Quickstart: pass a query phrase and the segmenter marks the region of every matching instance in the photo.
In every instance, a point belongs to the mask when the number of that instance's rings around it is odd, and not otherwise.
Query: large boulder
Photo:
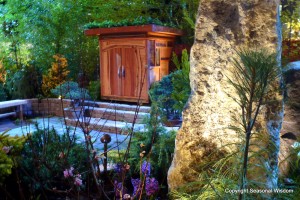
[[[217,160],[233,149],[227,148],[222,148],[219,153],[213,157],[209,156],[215,150],[225,146],[230,143],[240,141],[236,133],[227,127],[230,125],[236,125],[236,122],[232,120],[232,116],[240,113],[239,107],[228,94],[234,95],[234,90],[228,83],[227,77],[231,77],[230,72],[232,68],[232,58],[235,54],[235,50],[240,48],[257,46],[268,50],[274,52],[280,51],[279,47],[281,42],[280,33],[278,33],[280,29],[278,12],[279,0],[270,0],[266,1],[256,0],[202,0],[200,4],[196,23],[195,38],[194,44],[191,50],[191,57],[190,83],[192,91],[190,98],[183,113],[183,123],[176,137],[176,144],[174,158],[168,174],[168,183],[171,190],[175,189],[180,186],[188,182],[195,181],[199,174],[199,166],[214,159]],[[269,169],[269,173],[265,174],[266,179],[264,180],[268,188],[272,188],[277,184],[279,140],[279,131],[281,127],[282,118],[283,114],[282,109],[282,95],[277,93],[272,96],[276,103],[272,105],[266,106],[262,109],[264,113],[259,118],[260,124],[264,128],[270,139],[269,143],[274,143],[275,147],[269,155],[266,165]]]

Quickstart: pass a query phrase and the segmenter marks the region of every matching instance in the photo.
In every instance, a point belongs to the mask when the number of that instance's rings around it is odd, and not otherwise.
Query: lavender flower
[[[130,167],[130,165],[128,164],[124,164],[124,165],[120,163],[114,165],[114,170],[115,172],[120,174],[121,173],[129,171]]]
[[[154,178],[150,178],[148,177],[147,176],[146,181],[145,187],[146,193],[147,196],[151,196],[158,192],[159,188],[159,185],[158,181]]]
[[[142,163],[141,169],[142,173],[146,176],[150,176],[151,168],[151,164],[149,162],[145,161]]]
[[[117,173],[121,173],[122,171],[122,166],[123,168],[122,164],[119,163],[114,166],[114,171]]]
[[[131,182],[134,188],[133,195],[131,196],[138,196],[140,192],[141,188],[141,182],[139,178],[135,179],[131,178]]]
[[[122,169],[122,165],[121,164],[118,164],[114,165],[114,171],[117,173],[121,173]]]
[[[116,199],[121,199],[121,197],[125,194],[127,194],[127,188],[121,183],[123,182],[119,182],[115,181],[114,184],[115,195]]]

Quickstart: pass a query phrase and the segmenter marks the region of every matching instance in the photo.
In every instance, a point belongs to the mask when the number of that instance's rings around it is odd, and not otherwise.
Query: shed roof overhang
[[[133,35],[137,35],[144,34],[148,36],[152,36],[173,37],[180,36],[184,33],[181,30],[174,28],[163,26],[151,24],[147,25],[131,26],[116,27],[104,28],[98,28],[88,29],[84,31],[84,34],[88,36],[112,36]]]

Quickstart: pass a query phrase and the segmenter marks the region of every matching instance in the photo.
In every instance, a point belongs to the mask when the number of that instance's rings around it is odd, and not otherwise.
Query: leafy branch
[[[244,49],[237,52],[237,57],[233,61],[234,67],[232,71],[232,76],[229,80],[229,84],[233,86],[238,96],[237,98],[232,97],[238,104],[242,112],[241,117],[242,123],[241,123],[243,132],[245,133],[245,144],[243,160],[242,175],[241,179],[240,190],[247,188],[247,178],[248,161],[250,141],[259,112],[263,104],[266,97],[270,91],[271,85],[276,78],[278,77],[279,73],[276,55],[268,53],[266,50],[246,50]],[[243,199],[243,193],[240,192],[239,199]]]

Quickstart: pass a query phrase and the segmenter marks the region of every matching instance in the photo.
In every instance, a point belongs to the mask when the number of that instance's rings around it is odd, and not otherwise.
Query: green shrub
[[[153,167],[152,169],[152,173],[162,184],[162,182],[166,183],[167,173],[172,161],[172,154],[174,153],[175,143],[176,131],[168,131],[161,125],[161,121],[158,114],[158,109],[157,105],[153,104],[151,110],[150,117],[146,118],[144,122],[146,125],[144,132],[138,132],[134,133],[132,140],[130,151],[130,164],[137,174],[138,173],[141,159],[146,159],[150,162]],[[142,158],[141,157],[141,152],[145,151]]]
[[[17,167],[17,162],[20,157],[23,146],[26,139],[26,137],[11,137],[4,132],[0,134],[0,185],[2,184],[6,177],[12,173],[12,169]]]
[[[81,174],[83,181],[88,174],[81,172],[86,172],[87,166],[86,159],[87,153],[83,145],[79,144],[76,139],[68,133],[68,131],[62,134],[58,134],[55,129],[49,130],[39,130],[36,124],[37,130],[30,135],[24,146],[24,149],[22,153],[23,158],[20,164],[21,172],[22,170],[21,179],[24,187],[29,186],[26,190],[30,191],[31,195],[36,197],[46,190],[51,191],[55,194],[54,187],[58,190],[68,190],[73,187],[73,183],[71,180],[64,177],[64,170],[74,167],[74,174]]]
[[[36,66],[32,65],[23,65],[21,69],[16,72],[12,74],[8,73],[6,84],[6,88],[10,97],[14,99],[19,98],[33,98],[40,92],[41,88],[41,71]]]
[[[51,67],[48,71],[48,73],[42,76],[42,90],[44,95],[48,97],[51,92],[51,90],[64,83],[67,77],[70,72],[67,68],[68,66],[68,62],[66,58],[62,55],[60,54],[56,54],[52,57],[54,58],[54,62],[52,62]]]
[[[70,99],[89,99],[91,98],[89,94],[88,95],[88,90],[87,90],[84,88],[80,88],[78,84],[78,83],[70,81],[69,81],[57,86],[56,88],[51,90],[51,93],[57,97],[61,96],[59,97]]]
[[[7,100],[7,94],[5,90],[5,88],[3,84],[4,83],[0,83],[0,101],[4,101]]]
[[[110,150],[107,152],[108,162],[111,163],[116,163],[120,162],[120,159],[124,157],[126,150],[118,150],[112,149],[114,150]]]
[[[174,102],[173,108],[177,110],[181,113],[184,107],[188,100],[189,96],[191,92],[189,75],[190,69],[189,55],[188,54],[186,49],[185,48],[182,52],[181,62],[180,63],[177,56],[174,52],[173,55],[172,60],[175,65],[177,69],[177,71],[173,72],[172,79],[173,90],[171,96],[175,103]]]
[[[155,82],[157,83],[152,84],[150,91],[149,89],[149,94],[151,101],[159,107],[159,111],[162,118],[165,120],[173,118],[179,118],[180,114],[178,111],[174,109],[175,101],[171,97],[173,91],[172,78],[174,74],[175,73],[172,73],[168,75],[163,77],[160,82]]]
[[[98,80],[96,81],[91,81],[89,84],[88,90],[90,95],[93,100],[100,100],[101,95],[100,92],[100,81]]]
[[[187,50],[183,50],[182,55],[181,62],[179,61],[177,55],[173,54],[172,60],[177,68],[177,70],[162,78],[161,81],[154,83],[151,87],[149,94],[152,103],[156,103],[159,108],[160,114],[164,121],[170,119],[177,119],[181,118],[181,114],[184,107],[188,100],[191,90],[190,86],[189,73],[190,69],[189,56]]]
[[[289,172],[287,177],[289,177],[285,179],[288,179],[290,183],[286,185],[286,181],[281,181],[282,183],[282,187],[288,189],[293,189],[294,191],[294,192],[290,194],[286,194],[286,199],[290,199],[295,200],[299,197],[300,193],[300,150],[300,142],[298,139],[292,146],[291,153],[289,158],[290,162]]]

